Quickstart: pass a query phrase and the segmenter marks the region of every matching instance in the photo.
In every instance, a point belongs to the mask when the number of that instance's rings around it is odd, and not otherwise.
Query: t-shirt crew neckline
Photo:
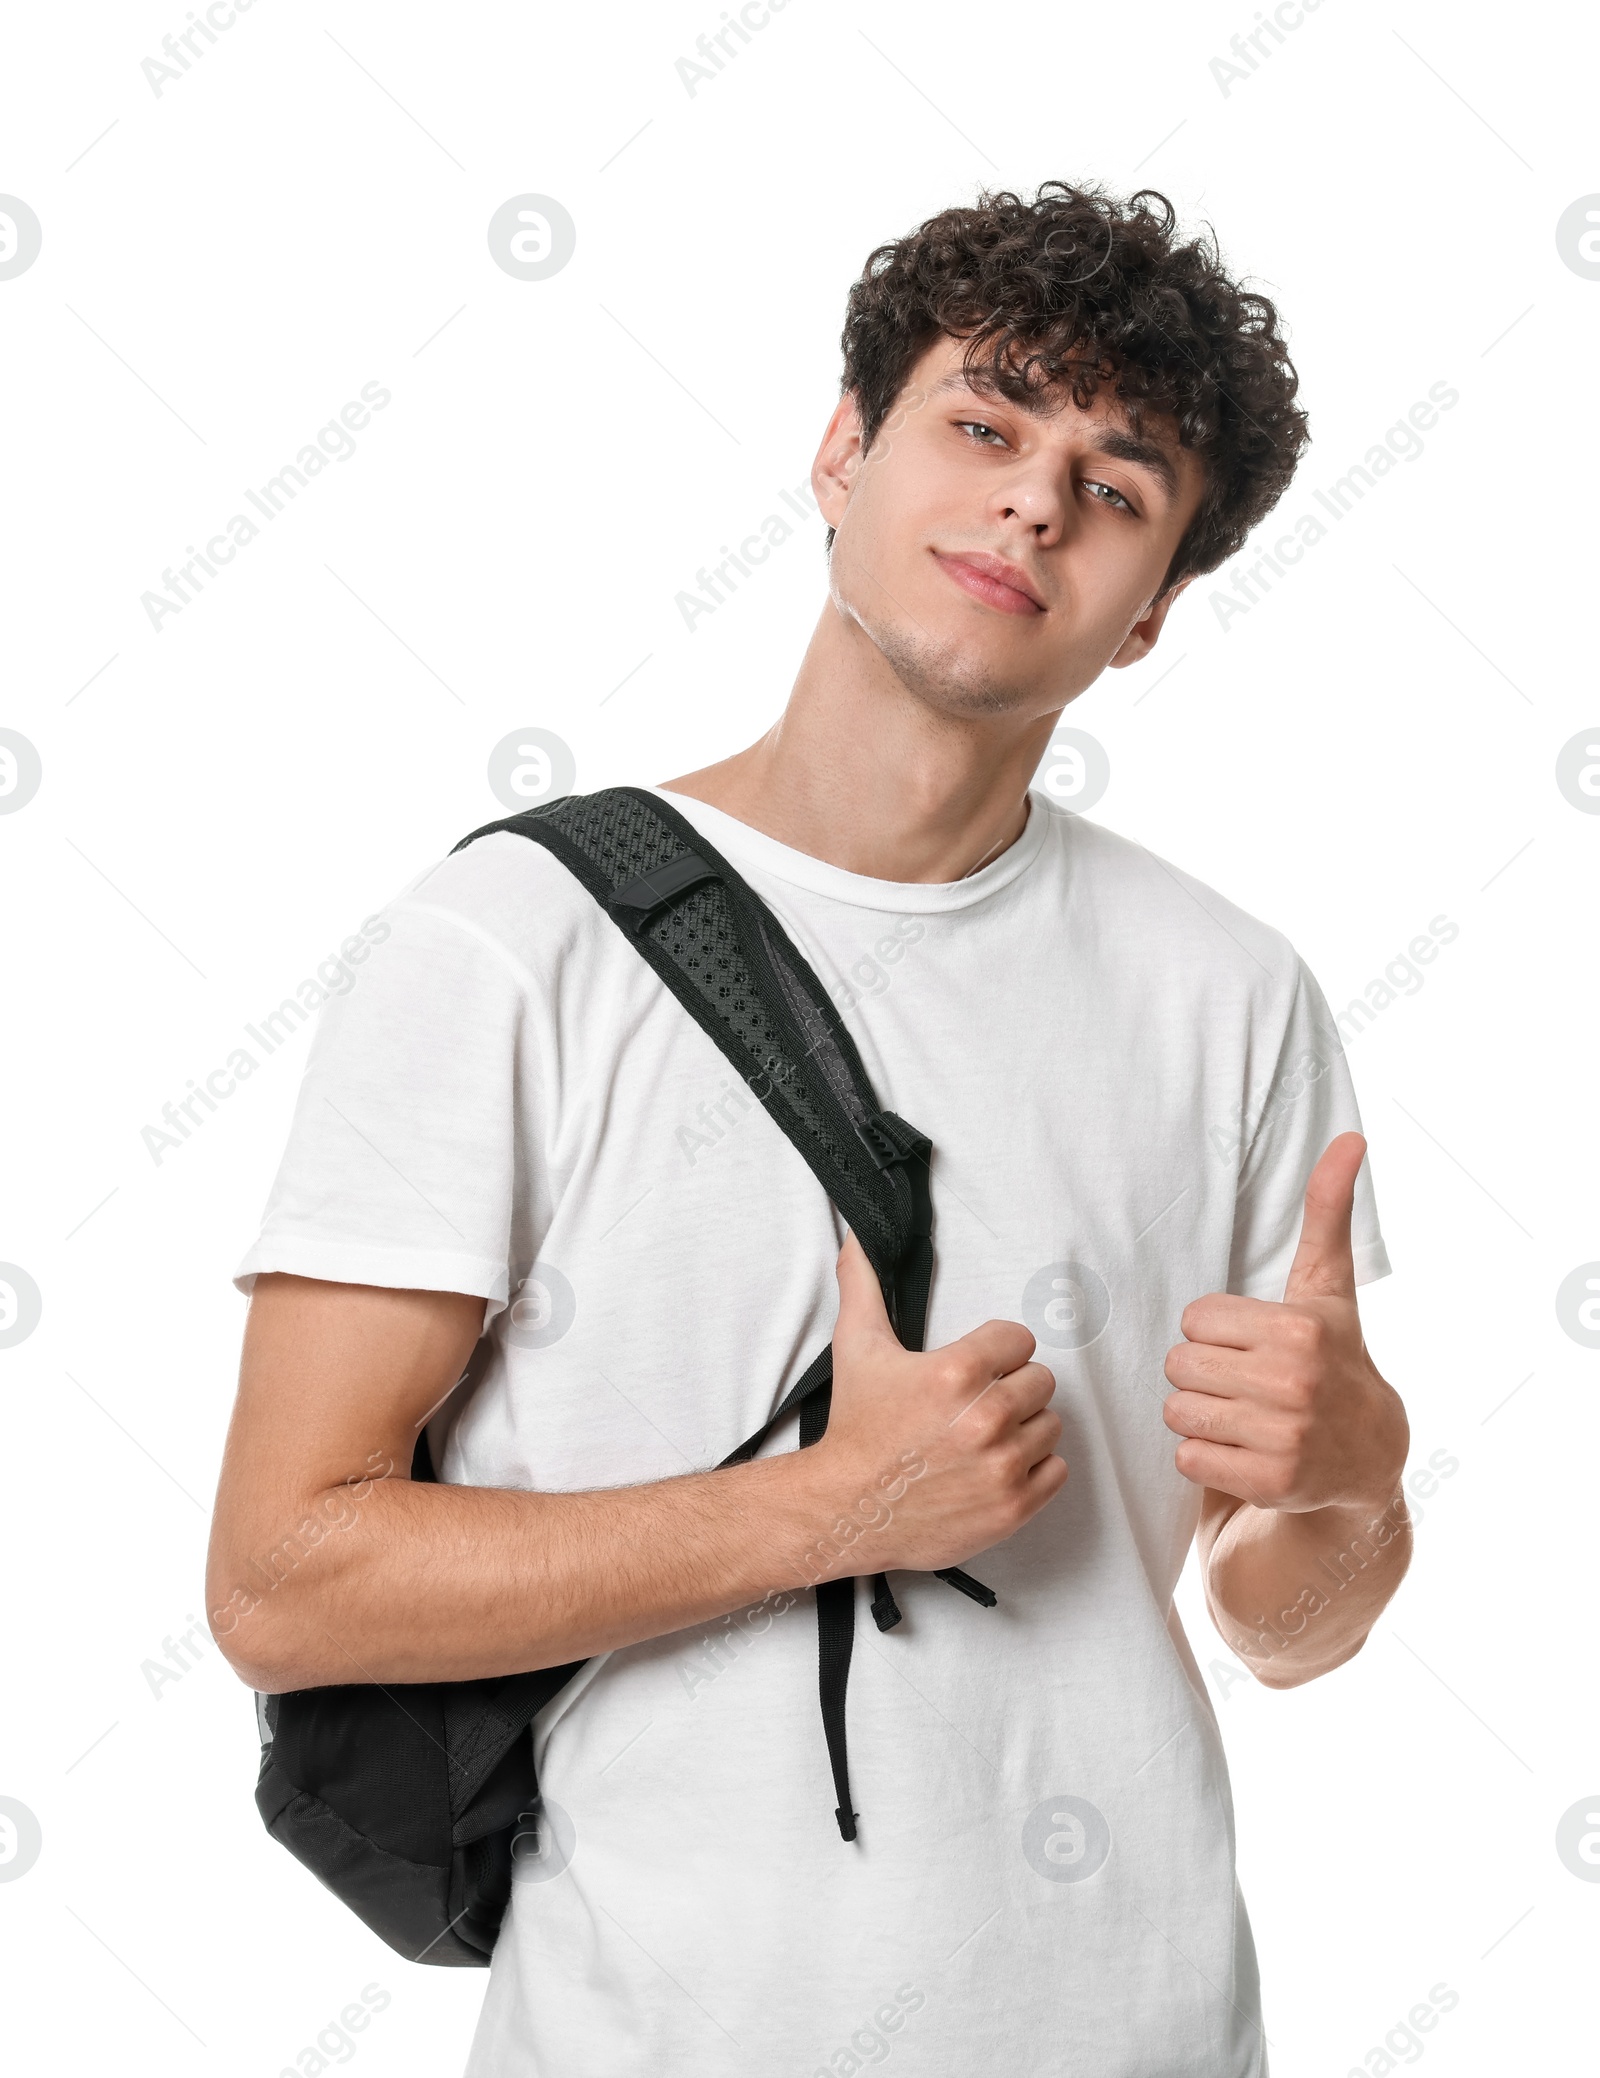
[[[949,883],[897,882],[856,874],[788,846],[723,811],[689,796],[654,785],[646,790],[680,812],[740,869],[755,869],[792,886],[853,906],[899,914],[952,912],[982,902],[1011,884],[1033,864],[1043,847],[1052,818],[1048,805],[1029,792],[1027,821],[1021,834],[1003,853],[966,878]]]

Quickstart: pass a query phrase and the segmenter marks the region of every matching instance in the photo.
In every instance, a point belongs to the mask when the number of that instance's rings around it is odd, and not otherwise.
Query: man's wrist
[[[787,1503],[778,1510],[775,1539],[770,1547],[785,1585],[815,1586],[827,1580],[871,1574],[901,1563],[890,1534],[899,1501],[928,1468],[920,1451],[910,1447],[894,1453],[876,1472],[864,1472],[828,1446],[825,1439],[770,1462],[780,1468]]]
[[[1401,1481],[1402,1466],[1389,1475],[1374,1480],[1372,1484],[1348,1498],[1330,1503],[1321,1509],[1307,1512],[1311,1518],[1325,1518],[1330,1526],[1357,1527],[1369,1525],[1391,1516],[1396,1523],[1407,1520],[1404,1491]]]

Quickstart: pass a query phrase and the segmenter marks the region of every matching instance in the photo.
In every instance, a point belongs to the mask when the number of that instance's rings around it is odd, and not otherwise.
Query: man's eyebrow
[[[1096,446],[1109,458],[1123,461],[1146,469],[1155,476],[1169,497],[1175,496],[1178,489],[1177,472],[1167,451],[1156,443],[1121,430],[1109,430],[1097,437]]]
[[[1095,435],[1096,448],[1107,457],[1147,469],[1155,478],[1169,497],[1176,496],[1178,489],[1177,471],[1168,452],[1159,444],[1122,429],[1109,428]],[[960,371],[948,374],[932,387],[929,396],[964,392],[979,402],[989,399],[1013,403],[1027,415],[1037,417],[1049,415],[1043,401],[1004,399],[999,393],[977,388]]]

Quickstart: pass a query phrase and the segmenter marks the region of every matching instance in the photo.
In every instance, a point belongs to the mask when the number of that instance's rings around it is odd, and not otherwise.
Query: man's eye
[[[1003,436],[994,429],[983,422],[963,421],[957,423],[958,428],[976,437],[982,445],[991,441],[1004,444]]]
[[[1134,510],[1129,500],[1113,486],[1097,480],[1085,480],[1085,488],[1099,497],[1099,501],[1114,504],[1130,511]]]

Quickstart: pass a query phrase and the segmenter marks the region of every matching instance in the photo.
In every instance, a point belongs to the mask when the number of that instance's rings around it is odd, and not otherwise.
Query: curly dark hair
[[[867,447],[887,419],[917,360],[941,334],[969,340],[963,367],[975,385],[1020,403],[1044,387],[1061,383],[1081,410],[1104,384],[1111,385],[1136,434],[1145,413],[1166,417],[1206,467],[1204,497],[1168,568],[1163,588],[1215,568],[1236,551],[1285,490],[1308,438],[1308,418],[1295,401],[1298,383],[1271,300],[1240,287],[1224,269],[1212,234],[1178,242],[1175,211],[1164,194],[1145,188],[1121,202],[1098,188],[1047,180],[1030,203],[1014,192],[981,193],[977,206],[949,208],[872,253],[848,297],[841,392],[855,392]]]

